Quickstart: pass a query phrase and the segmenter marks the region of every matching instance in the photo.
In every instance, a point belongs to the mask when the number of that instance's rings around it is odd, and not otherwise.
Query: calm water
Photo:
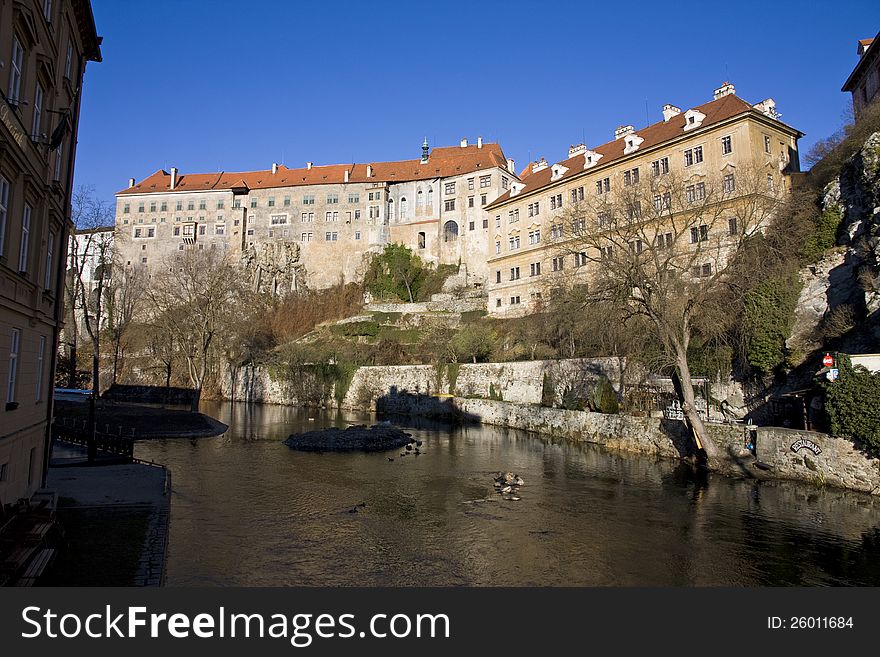
[[[298,585],[672,585],[880,585],[880,501],[865,495],[792,483],[759,483],[714,476],[702,480],[677,463],[608,452],[598,447],[547,441],[533,434],[490,427],[455,428],[434,424],[401,424],[425,442],[423,455],[375,454],[313,454],[292,451],[280,442],[292,432],[351,422],[370,422],[371,417],[283,407],[226,404],[204,405],[203,410],[231,426],[226,436],[195,440],[167,440],[137,443],[136,456],[168,464],[173,474],[172,518],[167,579],[169,585],[287,586]],[[511,469],[525,478],[520,501],[505,501],[493,491],[492,473]]]

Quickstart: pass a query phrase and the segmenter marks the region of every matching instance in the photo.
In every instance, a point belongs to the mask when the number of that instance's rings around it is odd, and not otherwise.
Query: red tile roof
[[[360,183],[391,182],[423,180],[452,176],[485,170],[494,167],[507,168],[507,162],[499,144],[485,143],[480,147],[476,145],[433,148],[427,163],[423,164],[417,159],[392,162],[378,162],[359,164],[342,164],[293,169],[279,164],[275,174],[270,170],[247,172],[226,172],[203,174],[183,174],[178,176],[174,191],[226,190],[241,187],[256,189],[325,184],[336,184],[345,182],[345,172],[349,172],[349,182]],[[170,192],[170,173],[159,170],[132,187],[119,191],[119,195]],[[372,167],[372,175],[367,177],[367,166]]]
[[[880,31],[876,36],[872,38],[858,40],[857,52],[860,56],[859,60],[845,82],[841,89],[844,92],[852,92],[868,69],[869,65],[869,61],[875,61],[880,54],[871,46],[875,40],[880,39]]]
[[[749,104],[732,93],[694,108],[705,115],[700,127],[704,128],[741,114],[758,111]],[[639,146],[637,153],[678,137],[684,134],[685,111],[667,121],[661,121],[633,132],[644,140]],[[589,150],[603,155],[596,166],[601,167],[624,157],[625,138],[623,137]],[[520,178],[525,185],[518,195],[524,195],[541,189],[551,184],[552,166]],[[585,155],[581,153],[558,163],[569,169],[559,180],[565,180],[584,172]],[[510,190],[485,207],[490,208],[510,199]]]

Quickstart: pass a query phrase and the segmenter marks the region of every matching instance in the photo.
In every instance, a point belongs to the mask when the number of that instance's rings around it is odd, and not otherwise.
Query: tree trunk
[[[701,449],[705,454],[707,464],[710,468],[717,463],[719,453],[717,447],[707,433],[702,419],[699,415],[696,408],[692,382],[686,352],[681,346],[676,348],[676,368],[680,378],[682,402],[682,408],[693,436],[697,449]]]
[[[75,341],[70,344],[70,359],[68,375],[69,381],[68,379],[69,388],[74,389],[78,388],[77,377],[77,346]]]

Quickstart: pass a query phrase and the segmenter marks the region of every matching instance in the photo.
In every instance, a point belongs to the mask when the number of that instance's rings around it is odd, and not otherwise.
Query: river
[[[173,439],[137,442],[134,455],[166,464],[172,472],[172,509],[167,574],[168,586],[423,585],[675,586],[880,585],[880,497],[792,482],[759,482],[696,474],[677,462],[611,452],[597,446],[549,440],[534,434],[488,426],[458,427],[400,417],[395,421],[424,442],[424,454],[317,454],[292,451],[281,443],[292,432],[375,420],[367,415],[287,407],[205,402],[201,409],[231,426],[224,436],[199,440]],[[493,473],[510,469],[524,478],[519,501],[505,501],[493,490]]]

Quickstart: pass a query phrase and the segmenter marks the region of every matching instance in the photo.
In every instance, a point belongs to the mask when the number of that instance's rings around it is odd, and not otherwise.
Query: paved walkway
[[[147,527],[139,553],[136,575],[130,585],[139,586],[159,586],[163,584],[170,514],[170,473],[165,468],[143,464],[109,464],[84,465],[85,448],[61,443],[54,445],[48,477],[48,486],[58,492],[60,502],[62,523],[65,509],[100,514],[105,509],[107,516],[118,517],[122,514],[147,515]],[[113,550],[109,549],[103,554],[91,555],[95,563],[83,563],[82,568],[100,567],[101,563],[113,558]],[[108,545],[113,543],[112,537],[108,537]],[[89,559],[90,555],[82,555],[82,559]],[[122,540],[132,541],[130,536]],[[73,544],[70,549],[77,550]]]

